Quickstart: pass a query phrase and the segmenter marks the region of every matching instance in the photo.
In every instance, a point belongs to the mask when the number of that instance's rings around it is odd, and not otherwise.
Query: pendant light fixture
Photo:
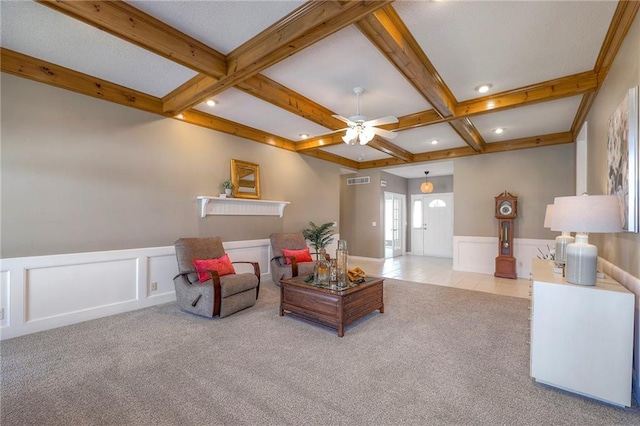
[[[430,193],[432,192],[434,188],[432,183],[427,181],[427,177],[429,173],[429,171],[425,171],[425,182],[422,183],[420,187],[421,192],[424,193]]]

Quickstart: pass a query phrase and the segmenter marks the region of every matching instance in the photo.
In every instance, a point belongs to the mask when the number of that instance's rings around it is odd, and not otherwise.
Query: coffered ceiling
[[[340,164],[351,169],[410,166],[405,177],[422,177],[420,163],[572,142],[638,10],[639,2],[591,1],[309,1],[1,1],[1,71],[255,141]],[[366,146],[343,144],[344,124],[331,116],[335,113],[349,118],[357,113],[353,87],[363,87],[359,111],[369,119],[392,115],[400,122],[381,127],[399,134],[393,141],[377,137]],[[492,85],[484,95],[474,89],[483,84]],[[216,106],[207,106],[206,100],[215,100]]]

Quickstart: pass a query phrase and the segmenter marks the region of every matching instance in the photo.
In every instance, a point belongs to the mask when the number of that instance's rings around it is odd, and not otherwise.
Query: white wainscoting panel
[[[4,313],[4,319],[0,320],[0,339],[6,339],[159,304],[175,301],[173,278],[178,272],[174,246],[124,250],[0,259],[0,307]],[[270,256],[270,243],[268,239],[258,240],[225,242],[224,247],[232,261],[251,261],[260,263],[262,281],[270,280],[269,260]],[[250,266],[245,270],[243,265],[238,265],[237,272],[254,271]],[[152,290],[152,283],[156,286],[157,290]]]
[[[498,237],[490,237],[455,236],[454,237],[453,270],[481,273],[493,275],[495,271],[495,259],[498,254]],[[516,271],[519,278],[529,278],[531,273],[532,259],[536,258],[541,255],[540,251],[545,254],[548,253],[548,247],[552,247],[556,242],[552,240],[525,239],[517,238],[514,241],[514,256],[516,259]]]
[[[2,314],[0,320],[0,327],[4,327],[8,325],[8,319],[10,315],[10,282],[9,284],[10,276],[10,271],[0,270],[0,309]]]
[[[136,258],[98,262],[82,263],[30,268],[26,271],[25,286],[26,309],[25,322],[40,320],[69,313],[97,308],[103,306],[137,300],[138,262]]]

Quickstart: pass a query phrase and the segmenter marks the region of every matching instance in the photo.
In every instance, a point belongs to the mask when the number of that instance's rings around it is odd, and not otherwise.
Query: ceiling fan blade
[[[399,123],[397,117],[393,116],[386,116],[376,119],[367,121],[362,124],[365,126],[377,126],[395,123]]]
[[[336,115],[332,115],[332,117],[344,122],[345,123],[349,126],[352,127],[356,124],[355,123],[348,119],[342,116],[335,114]]]
[[[384,138],[389,139],[394,139],[397,135],[397,133],[395,132],[375,127],[372,127],[373,132],[378,135]]]

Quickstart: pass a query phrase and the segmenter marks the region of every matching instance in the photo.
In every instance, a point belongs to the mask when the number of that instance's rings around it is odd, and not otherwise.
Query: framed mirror
[[[233,185],[233,191],[234,197],[240,198],[259,199],[260,197],[259,165],[235,159],[231,159],[231,178]]]

